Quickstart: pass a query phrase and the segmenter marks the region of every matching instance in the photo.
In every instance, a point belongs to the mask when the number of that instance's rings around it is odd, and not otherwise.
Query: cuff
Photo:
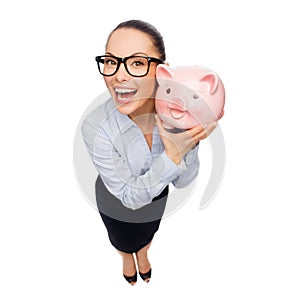
[[[199,143],[193,148],[184,156],[184,160],[186,167],[188,167],[194,163],[197,158],[198,160],[198,153],[199,147]]]

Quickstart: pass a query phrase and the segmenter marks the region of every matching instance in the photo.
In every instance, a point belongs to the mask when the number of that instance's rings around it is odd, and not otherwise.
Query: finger
[[[200,141],[201,140],[202,140],[208,137],[217,126],[217,122],[213,122],[211,123],[206,127],[204,131],[199,134]]]
[[[210,123],[206,129],[207,135],[208,135],[217,127],[218,123],[217,122],[214,122]]]
[[[207,134],[205,130],[203,130],[203,131],[193,137],[194,142],[197,143],[201,140],[205,139],[207,136]]]
[[[155,118],[157,127],[162,127],[160,118],[156,115],[155,114]]]
[[[158,129],[160,133],[162,133],[166,134],[166,131],[162,125],[160,118],[156,115],[155,114],[156,124]]]
[[[201,134],[199,133],[203,132],[206,127],[206,125],[200,125],[198,126],[197,126],[186,131],[186,133],[187,133],[192,137],[194,137],[196,135]]]
[[[197,126],[198,130],[193,136],[190,136],[189,141],[189,142],[193,144],[193,146],[194,146],[199,143],[200,140],[205,138],[206,136],[206,132],[205,127],[207,126]]]

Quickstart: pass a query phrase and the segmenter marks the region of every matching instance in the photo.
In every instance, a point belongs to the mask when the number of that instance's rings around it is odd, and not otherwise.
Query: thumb
[[[158,126],[159,131],[164,131],[164,129],[161,122],[160,117],[159,119],[158,115],[155,115],[156,122],[157,128]]]

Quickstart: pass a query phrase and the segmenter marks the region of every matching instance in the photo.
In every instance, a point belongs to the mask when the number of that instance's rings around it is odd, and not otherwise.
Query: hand
[[[158,116],[156,116],[156,124],[158,128],[159,133],[165,148],[165,152],[174,163],[179,164],[181,160],[187,152],[198,144],[200,140],[202,140],[209,136],[210,133],[216,128],[217,124],[215,121],[207,126],[201,127],[203,126],[198,126],[180,133],[171,133],[164,129]]]

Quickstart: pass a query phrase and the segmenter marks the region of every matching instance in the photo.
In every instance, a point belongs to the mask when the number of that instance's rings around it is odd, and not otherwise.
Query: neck
[[[148,99],[143,106],[139,108],[132,113],[128,115],[132,120],[138,126],[144,131],[144,130],[148,130],[150,128],[152,129],[154,125],[155,121],[154,114],[155,116],[155,108],[154,99]]]

